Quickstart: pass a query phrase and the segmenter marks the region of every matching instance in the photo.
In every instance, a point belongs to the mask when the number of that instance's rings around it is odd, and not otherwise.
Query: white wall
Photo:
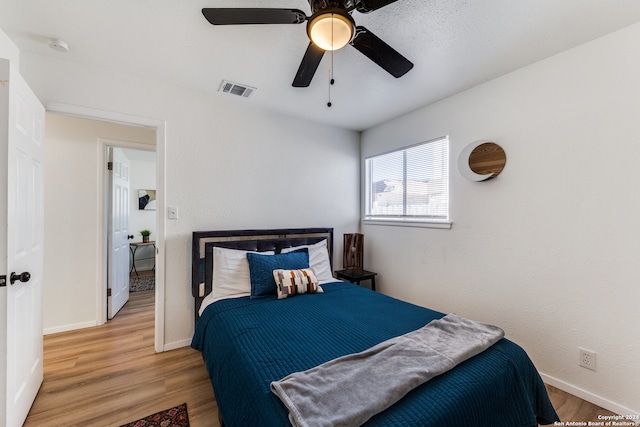
[[[166,222],[166,239],[165,348],[189,344],[193,330],[193,301],[190,288],[192,231],[200,230],[287,227],[333,226],[336,237],[357,230],[359,221],[359,134],[252,108],[250,99],[235,99],[190,92],[158,82],[136,79],[28,52],[21,52],[21,72],[43,103],[57,102],[166,121],[166,204],[180,208],[180,219]],[[336,245],[335,260],[342,260],[341,246]]]
[[[640,199],[638,184],[640,177],[640,23],[626,29],[522,69],[369,130],[362,136],[362,157],[450,134],[451,172],[450,182],[452,230],[445,230],[364,225],[366,267],[379,273],[378,286],[382,292],[445,312],[453,312],[504,327],[507,337],[523,346],[549,382],[615,411],[640,413],[640,371],[637,357],[640,352]],[[458,153],[471,141],[488,138],[506,149],[507,166],[498,178],[480,183],[466,181],[455,168]],[[598,352],[596,373],[578,366],[578,346]]]
[[[0,58],[4,58],[8,59],[19,69],[19,50],[15,44],[11,40],[0,27]]]
[[[151,145],[155,144],[155,131],[148,129],[52,114],[46,114],[45,127],[45,234],[43,301],[44,333],[51,333],[91,326],[101,323],[97,318],[96,307],[97,292],[105,281],[100,274],[99,244],[101,231],[98,227],[103,213],[99,209],[102,193],[99,184],[99,174],[104,173],[104,167],[98,163],[101,146],[99,138],[135,142]]]
[[[142,241],[141,230],[147,229],[152,232],[150,239],[154,240],[156,236],[156,222],[155,217],[157,212],[154,210],[140,210],[138,207],[138,190],[150,189],[155,191],[156,187],[156,163],[154,159],[153,161],[130,158],[131,174],[131,197],[130,204],[131,208],[129,220],[130,230],[134,237],[133,241],[138,242]],[[125,150],[125,155],[129,154],[131,150]]]

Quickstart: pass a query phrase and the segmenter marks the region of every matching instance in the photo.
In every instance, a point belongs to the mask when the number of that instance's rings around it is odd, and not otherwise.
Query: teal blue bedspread
[[[444,314],[394,299],[348,283],[323,284],[323,294],[305,294],[282,300],[238,298],[219,301],[206,308],[197,325],[191,346],[202,352],[209,373],[220,412],[226,427],[273,427],[290,425],[285,406],[270,390],[270,383],[296,371],[303,371],[343,355],[362,351],[390,338],[415,330]],[[441,427],[532,427],[559,421],[539,375],[523,348],[506,339],[502,339],[486,351],[464,362],[452,370],[416,388],[390,408],[367,421],[364,426]]]

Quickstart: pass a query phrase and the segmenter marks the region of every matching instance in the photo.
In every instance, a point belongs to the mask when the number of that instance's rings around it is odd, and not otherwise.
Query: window
[[[448,136],[422,143],[384,154],[367,158],[365,164],[366,186],[366,199],[365,220],[389,220],[437,222],[447,222],[449,218],[448,163]]]

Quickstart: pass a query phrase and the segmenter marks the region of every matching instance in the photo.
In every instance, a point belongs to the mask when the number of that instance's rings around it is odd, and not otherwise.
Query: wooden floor
[[[200,353],[190,348],[183,348],[162,353],[154,353],[154,291],[131,292],[131,299],[114,319],[103,326],[44,336],[44,381],[24,426],[96,427],[119,426],[151,414],[187,402],[191,427],[218,426],[216,406],[211,386]]]
[[[560,418],[564,423],[571,421],[588,423],[590,421],[603,421],[598,419],[598,415],[617,415],[612,412],[599,407],[549,385],[546,385],[547,390],[554,407]]]
[[[154,413],[187,402],[191,427],[218,427],[217,410],[209,380],[199,352],[186,348],[160,353],[154,353],[154,291],[131,292],[131,299],[113,320],[102,326],[44,336],[44,382],[24,426],[97,427],[116,427]],[[562,421],[597,421],[597,415],[612,415],[612,413],[548,385],[550,397]]]

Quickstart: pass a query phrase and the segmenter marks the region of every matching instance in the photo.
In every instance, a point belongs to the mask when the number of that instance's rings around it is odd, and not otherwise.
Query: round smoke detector
[[[65,53],[68,52],[69,48],[67,43],[62,40],[58,39],[51,39],[48,44],[50,48],[57,51]]]

